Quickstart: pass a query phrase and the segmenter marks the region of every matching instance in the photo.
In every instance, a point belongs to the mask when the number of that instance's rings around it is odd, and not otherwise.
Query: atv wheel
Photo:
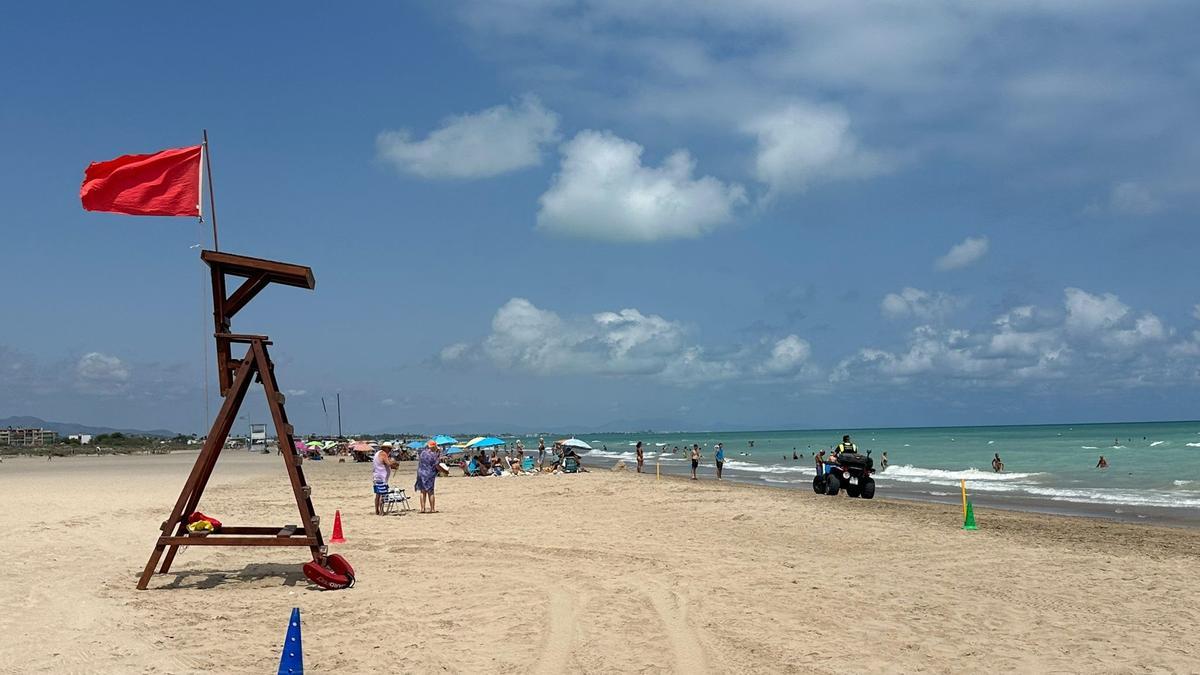
[[[861,495],[862,499],[872,499],[875,493],[875,483],[873,479],[869,478],[864,478],[860,487]]]
[[[830,496],[835,496],[838,494],[840,487],[840,481],[837,476],[831,474],[827,476],[827,481],[826,494]]]
[[[861,486],[848,484],[845,488],[845,491],[849,497],[854,498],[858,498],[860,495]]]
[[[816,475],[813,480],[813,489],[816,494],[825,494],[827,486],[824,475]]]

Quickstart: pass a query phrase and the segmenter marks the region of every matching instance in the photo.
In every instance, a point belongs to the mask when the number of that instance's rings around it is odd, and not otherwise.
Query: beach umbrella
[[[410,449],[419,450],[425,447],[426,443],[425,441],[418,440],[414,440],[405,445]]]
[[[314,440],[306,443],[306,446],[311,449],[323,449],[327,446],[321,441]]]
[[[456,444],[458,440],[450,436],[444,435],[438,435],[434,436],[432,440],[439,446]]]
[[[306,451],[308,448],[304,442],[297,440],[293,442],[296,450],[302,452]]]
[[[577,438],[571,438],[558,441],[558,444],[567,447],[586,450],[592,450],[592,446],[585,442]]]
[[[466,443],[466,447],[474,449],[492,447],[506,445],[506,441],[495,437],[478,437]]]
[[[349,450],[353,452],[359,452],[370,453],[374,451],[374,449],[370,443],[363,441],[358,441],[349,445]]]
[[[459,454],[462,454],[464,451],[462,447],[458,445],[443,448],[442,454],[447,456]]]

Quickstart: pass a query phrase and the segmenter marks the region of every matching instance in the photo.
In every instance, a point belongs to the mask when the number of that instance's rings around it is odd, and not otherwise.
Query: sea
[[[669,475],[690,474],[690,463],[685,448],[699,443],[703,454],[699,475],[702,480],[715,479],[714,446],[723,442],[726,459],[724,477],[739,482],[811,491],[815,470],[814,453],[830,449],[846,434],[875,461],[877,497],[960,503],[960,480],[974,503],[980,506],[1195,526],[1200,524],[1200,421],[1055,425],[853,429],[738,432],[635,433],[580,435],[593,449],[583,454],[585,465],[607,467],[622,459],[632,466],[636,441],[645,443],[646,471],[660,470]],[[997,474],[990,465],[995,454],[999,454],[1005,469]],[[537,436],[525,438],[525,448],[536,448]],[[1108,468],[1096,468],[1101,455],[1107,460]],[[880,462],[886,451],[889,467],[881,469]]]

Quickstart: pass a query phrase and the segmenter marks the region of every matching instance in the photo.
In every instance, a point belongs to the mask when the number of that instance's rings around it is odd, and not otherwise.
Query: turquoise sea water
[[[646,459],[650,472],[658,461],[666,473],[681,473],[691,469],[683,447],[698,442],[703,450],[702,470],[707,478],[713,475],[713,448],[719,441],[726,447],[726,475],[736,480],[809,489],[814,473],[813,452],[834,446],[845,432],[852,435],[861,452],[870,451],[878,469],[884,451],[891,465],[876,476],[879,497],[958,498],[960,478],[972,494],[991,497],[993,503],[1006,496],[1018,509],[1022,500],[1109,508],[1119,514],[1124,506],[1195,510],[1200,515],[1200,422],[1139,423],[1020,426],[703,433],[607,434],[579,436],[597,449],[587,454],[597,462],[634,458],[633,446],[639,439],[647,445]],[[1006,466],[1003,473],[992,472],[991,459],[998,452]],[[1109,469],[1095,468],[1101,454],[1108,460]],[[536,447],[536,436],[525,440],[526,447]],[[805,458],[792,460],[793,451]],[[668,452],[679,445],[679,454]]]

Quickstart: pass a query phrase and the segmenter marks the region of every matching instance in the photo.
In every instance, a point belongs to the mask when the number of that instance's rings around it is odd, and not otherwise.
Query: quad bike
[[[843,489],[850,497],[872,499],[875,493],[875,482],[871,476],[874,472],[873,461],[870,457],[856,453],[844,452],[819,466],[818,472],[813,481],[814,493],[835,496]]]

